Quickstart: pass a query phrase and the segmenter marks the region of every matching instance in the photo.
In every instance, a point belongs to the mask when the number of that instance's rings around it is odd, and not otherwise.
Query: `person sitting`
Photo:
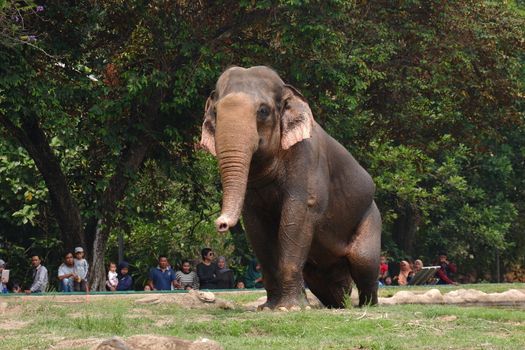
[[[152,290],[172,290],[172,287],[177,288],[179,283],[176,280],[176,273],[171,268],[168,261],[167,256],[161,255],[158,260],[158,266],[150,268],[149,275],[148,283]]]
[[[197,265],[197,273],[200,285],[200,289],[216,289],[216,280],[215,280],[217,273],[217,265],[213,262],[214,258],[214,253],[211,248],[203,248],[201,251],[202,262]]]
[[[133,280],[131,276],[129,274],[129,264],[125,261],[123,261],[119,263],[118,270],[119,270],[118,279],[116,290],[119,291],[129,291],[133,290],[132,288],[133,284]]]
[[[21,286],[21,283],[17,281],[15,281],[12,286],[12,293],[23,293],[23,290]]]
[[[394,284],[396,281],[398,285],[402,286],[407,285],[410,277],[411,271],[410,265],[409,265],[408,261],[404,260],[400,262],[400,271],[398,275],[394,277],[393,282],[394,280]]]
[[[58,278],[60,282],[60,290],[63,292],[69,293],[74,291],[74,281],[77,276],[75,267],[73,254],[71,252],[67,252],[64,256],[64,262],[59,266],[58,273]]]
[[[89,265],[87,261],[84,257],[84,251],[82,247],[76,247],[74,251],[75,255],[74,262],[77,275],[74,282],[74,290],[78,292],[87,292],[87,278],[89,270]]]
[[[217,260],[217,267],[218,267],[216,275],[216,289],[234,289],[234,275],[232,270],[227,267],[226,260],[224,256],[220,256]]]
[[[243,280],[242,279],[238,279],[240,280],[237,280],[235,287],[237,289],[245,289],[245,284]]]
[[[106,284],[106,289],[110,291],[115,291],[117,290],[118,280],[117,266],[114,262],[110,262],[109,265],[108,270],[108,274]]]
[[[245,282],[246,288],[263,288],[263,280],[262,271],[260,263],[258,263],[257,259],[253,259],[250,263],[247,270],[245,278]]]
[[[457,285],[457,282],[452,280],[452,275],[458,271],[456,265],[448,261],[447,254],[444,252],[440,252],[438,257],[438,261],[435,265],[442,267],[435,273],[438,280],[437,284],[452,284]]]
[[[417,258],[414,262],[412,271],[413,271],[414,274],[416,274],[423,269],[423,265],[424,267],[422,260],[418,259]]]
[[[382,284],[384,284],[385,279],[389,274],[388,267],[387,258],[385,255],[381,255],[380,257],[379,276],[379,282]]]
[[[37,293],[42,293],[46,291],[48,283],[48,272],[46,268],[41,264],[41,258],[37,255],[33,255],[31,259],[31,263],[33,267],[33,281],[30,289],[25,291],[26,294]]]
[[[176,278],[180,286],[176,289],[181,289],[188,290],[195,289],[193,290],[199,289],[199,280],[197,274],[191,270],[191,265],[189,260],[184,260],[181,266],[181,270],[176,272]]]
[[[387,276],[384,281],[384,286],[391,286],[393,283],[391,276]]]

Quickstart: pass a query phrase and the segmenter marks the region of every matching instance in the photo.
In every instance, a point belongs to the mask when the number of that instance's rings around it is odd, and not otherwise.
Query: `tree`
[[[149,234],[170,241],[172,252],[186,256],[195,250],[198,243],[217,242],[206,222],[217,208],[219,181],[213,170],[213,161],[195,152],[204,102],[220,72],[229,65],[270,64],[288,82],[300,89],[309,101],[317,121],[354,154],[372,174],[378,186],[377,199],[384,217],[384,247],[396,257],[421,255],[428,260],[439,248],[447,247],[455,260],[467,267],[471,256],[489,255],[493,247],[523,258],[522,229],[523,189],[523,90],[524,24],[519,8],[485,1],[328,2],[280,1],[243,1],[193,2],[171,1],[79,1],[69,5],[51,4],[38,9],[31,3],[22,12],[15,1],[4,2],[0,8],[1,35],[0,40],[0,147],[11,151],[0,173],[25,173],[24,181],[0,181],[0,190],[18,209],[3,208],[0,215],[12,225],[34,222],[33,236],[39,234],[43,225],[63,241],[66,249],[84,243],[93,261],[92,285],[97,289],[104,287],[104,257],[113,232],[126,232],[133,257],[145,253],[141,246]],[[31,193],[36,202],[25,199],[22,193]],[[191,248],[176,246],[183,242],[192,242]],[[36,169],[41,176],[26,176]],[[176,225],[187,216],[187,225]],[[20,157],[24,161],[13,167]]]

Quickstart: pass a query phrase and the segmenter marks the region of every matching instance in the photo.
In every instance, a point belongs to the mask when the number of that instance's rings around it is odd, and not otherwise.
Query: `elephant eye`
[[[265,120],[270,114],[270,109],[267,105],[263,105],[258,109],[257,114],[258,119],[263,120]]]

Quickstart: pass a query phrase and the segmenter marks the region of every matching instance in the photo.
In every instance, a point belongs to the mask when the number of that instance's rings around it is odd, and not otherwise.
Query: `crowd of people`
[[[149,269],[147,281],[143,288],[146,291],[155,291],[201,289],[224,289],[263,288],[263,278],[261,266],[256,259],[252,260],[248,266],[244,276],[236,278],[234,271],[228,268],[226,258],[222,256],[215,259],[215,254],[211,248],[204,248],[201,252],[201,260],[193,270],[191,260],[183,260],[179,269],[175,269],[169,262],[168,257],[163,255],[158,257],[158,265]],[[56,278],[59,283],[58,290],[62,292],[85,292],[89,290],[88,283],[89,265],[84,256],[84,251],[82,247],[76,247],[73,252],[67,252],[63,257],[63,262],[58,268]],[[419,259],[412,261],[408,259],[398,262],[389,262],[386,255],[382,255],[380,259],[378,285],[409,285],[414,277],[424,269],[423,261]],[[17,293],[41,293],[47,290],[49,283],[48,270],[42,264],[41,256],[35,255],[31,257],[32,273],[32,284],[25,289],[18,283],[12,283],[9,288],[8,281],[3,272],[6,266],[5,262],[0,259],[0,271],[2,278],[0,286],[2,293],[12,292]],[[129,273],[129,264],[124,261],[117,264],[111,261],[108,266],[106,287],[107,291],[129,291],[134,290],[133,278]],[[449,261],[446,253],[440,252],[437,261],[433,264],[435,273],[424,280],[422,284],[457,284],[453,279],[453,275],[458,271],[455,264]]]
[[[423,270],[424,266],[423,261],[419,259],[412,261],[409,259],[403,260],[398,263],[394,262],[388,262],[388,258],[385,254],[380,257],[379,275],[378,282],[380,286],[399,285],[409,285],[412,279]],[[453,279],[454,274],[457,272],[457,268],[455,264],[449,261],[446,252],[440,252],[436,261],[431,266],[435,268],[435,273],[423,281],[423,284],[458,284]]]
[[[164,255],[159,256],[157,266],[149,269],[147,281],[143,288],[146,291],[154,291],[202,289],[224,289],[263,288],[261,267],[255,258],[250,262],[245,276],[235,278],[234,271],[228,268],[226,258],[222,256],[215,259],[215,254],[211,248],[204,248],[201,252],[202,259],[196,266],[194,271],[190,260],[183,260],[179,269],[175,269],[169,262],[168,257]],[[85,292],[89,291],[88,281],[89,265],[84,256],[84,251],[82,247],[76,247],[73,252],[67,252],[63,257],[63,262],[58,268],[56,278],[58,282],[58,290],[65,293],[74,292]],[[17,293],[43,293],[48,289],[49,281],[48,270],[42,264],[41,257],[35,254],[31,257],[32,271],[32,284],[24,290],[19,283],[13,283],[9,289],[7,279],[3,273],[7,263],[0,259],[0,273],[2,273],[1,288],[2,293],[12,292]],[[125,260],[119,263],[110,262],[108,266],[106,287],[107,291],[134,291],[133,277],[129,274],[129,265]]]

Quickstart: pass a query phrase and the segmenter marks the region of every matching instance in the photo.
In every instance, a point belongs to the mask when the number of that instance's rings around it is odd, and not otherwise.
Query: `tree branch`
[[[66,178],[60,166],[60,163],[50,147],[46,136],[39,124],[36,118],[28,117],[23,120],[21,127],[14,124],[9,118],[4,115],[0,115],[0,124],[6,129],[9,134],[17,140],[28,153],[35,163],[44,180],[49,191],[54,214],[60,228],[61,236],[66,248],[70,250],[76,245],[85,245],[84,237],[82,229],[82,223],[79,209],[69,190]]]

